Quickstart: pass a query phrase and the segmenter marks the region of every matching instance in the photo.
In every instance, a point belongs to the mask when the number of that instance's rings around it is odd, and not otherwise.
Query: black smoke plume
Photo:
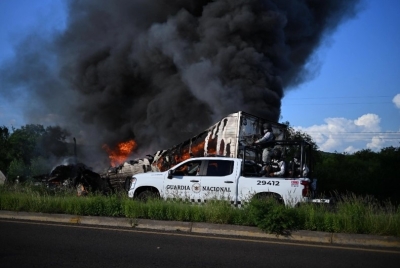
[[[242,110],[275,121],[279,119],[281,102],[285,89],[290,89],[307,79],[305,66],[317,48],[322,45],[326,37],[336,29],[340,23],[355,16],[360,0],[142,0],[67,0],[68,15],[65,29],[50,35],[36,32],[29,35],[16,48],[16,57],[1,68],[1,94],[26,99],[24,110],[28,121],[35,123],[48,123],[63,125],[82,143],[92,145],[100,150],[103,143],[111,145],[133,138],[137,141],[139,153],[148,153],[167,148],[200,132],[227,114]]]

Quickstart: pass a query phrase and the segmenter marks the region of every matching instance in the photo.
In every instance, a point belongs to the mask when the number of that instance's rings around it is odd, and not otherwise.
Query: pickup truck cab
[[[294,206],[300,203],[309,201],[310,189],[310,180],[307,178],[289,178],[245,176],[242,172],[247,164],[243,159],[226,157],[200,157],[196,158],[190,158],[163,172],[149,172],[134,175],[131,179],[127,186],[128,194],[130,198],[146,199],[150,196],[160,197],[164,199],[181,199],[196,203],[200,203],[216,199],[229,201],[232,205],[239,206],[243,205],[255,196],[270,196],[275,198],[280,202],[289,206]]]

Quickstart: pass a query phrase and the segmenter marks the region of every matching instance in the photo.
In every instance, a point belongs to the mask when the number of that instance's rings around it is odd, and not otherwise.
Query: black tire
[[[284,204],[284,202],[282,198],[279,194],[271,193],[261,193],[254,196],[254,198],[261,200],[266,200],[271,199],[275,200],[278,204]]]
[[[159,198],[159,195],[156,193],[149,190],[146,190],[141,192],[137,195],[137,199],[144,202],[148,201],[150,199],[154,199]]]

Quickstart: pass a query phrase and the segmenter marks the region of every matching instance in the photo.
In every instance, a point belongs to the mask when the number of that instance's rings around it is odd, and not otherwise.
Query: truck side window
[[[194,176],[198,175],[198,172],[200,168],[201,162],[202,161],[190,161],[192,162],[188,162],[176,168],[174,172],[174,175],[179,176]]]
[[[220,160],[209,160],[208,163],[206,176],[226,176],[232,174],[234,162],[232,161],[226,160],[228,161]]]

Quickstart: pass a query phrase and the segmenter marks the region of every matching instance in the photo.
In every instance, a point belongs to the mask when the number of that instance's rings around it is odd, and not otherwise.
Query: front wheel
[[[154,199],[159,198],[159,195],[158,194],[154,192],[149,190],[146,190],[142,192],[137,195],[137,198],[138,200],[146,202],[147,201],[150,199]]]

